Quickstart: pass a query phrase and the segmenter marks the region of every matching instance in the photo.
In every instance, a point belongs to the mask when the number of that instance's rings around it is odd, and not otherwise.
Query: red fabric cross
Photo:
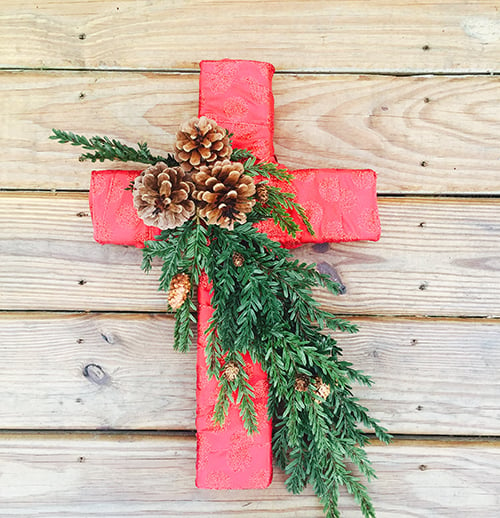
[[[259,364],[252,363],[249,357],[245,355],[246,369],[255,394],[254,401],[258,418],[258,432],[249,437],[244,429],[237,405],[232,403],[223,428],[214,425],[212,418],[218,390],[217,380],[208,378],[205,357],[206,338],[204,332],[213,310],[210,304],[209,287],[205,276],[200,284],[198,292],[197,396],[197,464],[196,485],[201,488],[220,489],[264,488],[270,484],[272,476],[272,453],[271,446],[272,424],[267,417],[268,384],[266,375]],[[268,221],[260,223],[258,228],[289,249],[307,243],[335,242],[380,239],[380,227],[376,197],[376,174],[369,170],[307,169],[292,172],[295,178],[292,185],[284,184],[282,189],[296,193],[296,199],[305,209],[315,231],[314,237],[304,229],[295,240]],[[271,85],[274,67],[267,63],[251,61],[223,60],[201,62],[199,114],[208,116],[233,133],[233,147],[250,149],[260,160],[275,162],[273,143],[274,115],[274,102]],[[159,234],[159,229],[145,226],[133,208],[131,192],[124,190],[141,171],[93,171],[89,199],[94,229],[94,238],[98,243],[144,246],[144,242]]]

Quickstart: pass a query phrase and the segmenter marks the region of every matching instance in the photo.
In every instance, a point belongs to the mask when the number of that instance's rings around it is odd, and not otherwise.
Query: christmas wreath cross
[[[177,134],[173,155],[154,156],[145,143],[134,148],[107,137],[85,137],[57,129],[50,138],[82,146],[89,152],[82,154],[80,160],[136,162],[149,164],[143,171],[93,171],[89,198],[97,242],[134,245],[143,247],[143,270],[150,271],[156,257],[162,260],[159,288],[166,291],[169,308],[176,312],[174,348],[186,352],[193,339],[192,325],[198,310],[197,421],[197,486],[218,489],[267,487],[271,479],[271,450],[277,463],[287,474],[287,489],[298,494],[310,482],[323,504],[327,518],[338,517],[339,488],[344,485],[357,501],[365,517],[375,517],[374,507],[359,475],[371,479],[376,475],[363,449],[370,437],[359,426],[373,431],[378,439],[387,443],[391,438],[352,394],[352,383],[371,384],[371,379],[341,358],[342,352],[332,332],[357,332],[356,326],[324,310],[311,294],[317,286],[338,294],[340,286],[312,266],[295,260],[288,249],[307,242],[344,241],[379,238],[374,171],[317,170],[289,171],[275,162],[273,148],[273,101],[271,83],[274,67],[263,62],[223,60],[201,62],[199,116],[184,123]],[[196,286],[198,290],[198,308],[193,299]]]

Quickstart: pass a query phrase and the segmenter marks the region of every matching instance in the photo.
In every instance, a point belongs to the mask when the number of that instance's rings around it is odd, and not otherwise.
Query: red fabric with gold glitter
[[[249,437],[244,429],[237,405],[231,405],[224,427],[220,429],[213,424],[212,418],[217,392],[217,382],[207,377],[205,354],[206,339],[204,332],[213,310],[210,305],[209,287],[204,276],[198,291],[197,414],[197,464],[196,485],[201,488],[224,489],[262,488],[268,486],[272,478],[271,423],[267,418],[267,378],[260,365],[254,364],[246,357],[246,369],[255,392],[255,401],[259,426],[259,432]],[[337,242],[360,240],[376,240],[381,236],[376,197],[376,174],[369,170],[307,169],[292,172],[295,177],[292,185],[283,184],[284,190],[295,192],[298,201],[305,209],[315,231],[314,237],[305,230],[292,239],[269,221],[259,223],[258,228],[286,247],[293,248],[305,243]],[[274,103],[271,86],[274,67],[266,62],[223,60],[201,62],[199,113],[214,119],[233,134],[234,147],[250,149],[260,160],[274,161],[273,138]],[[144,241],[160,233],[157,229],[145,226],[138,217],[132,205],[132,194],[126,188],[140,171],[93,171],[90,192],[90,203],[95,239],[100,243],[126,244],[142,247]]]

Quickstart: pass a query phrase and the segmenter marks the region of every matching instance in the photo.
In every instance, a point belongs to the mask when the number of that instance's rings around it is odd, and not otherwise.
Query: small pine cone
[[[269,199],[268,189],[266,184],[261,184],[256,185],[256,195],[257,199],[260,203],[264,204],[268,203]]]
[[[161,229],[170,229],[181,225],[195,213],[195,205],[190,196],[194,189],[194,185],[179,167],[170,168],[164,162],[160,162],[147,168],[134,180],[133,191],[133,202],[140,218],[149,226],[155,226]]]
[[[310,378],[304,374],[300,374],[296,376],[296,378],[294,388],[299,392],[306,392],[310,383]]]
[[[241,253],[237,252],[234,252],[232,259],[235,267],[242,267],[245,261],[244,257]]]
[[[326,383],[324,383],[322,379],[320,377],[316,377],[314,380],[314,394],[322,398],[322,400],[319,399],[315,399],[315,402],[319,404],[323,402],[323,400],[327,399],[331,391],[330,385]]]
[[[231,157],[232,151],[227,130],[217,125],[215,121],[204,116],[198,118],[193,118],[182,124],[176,136],[174,154],[182,169],[187,172],[198,169],[203,165],[210,165],[219,160]]]
[[[239,373],[240,369],[238,365],[235,361],[229,361],[225,366],[222,372],[222,375],[226,380],[230,382],[234,381],[237,377]]]
[[[202,166],[199,171],[193,173],[192,178],[195,184],[195,189],[193,196],[200,208],[199,214],[209,224],[214,224],[232,231],[235,222],[242,223],[246,222],[246,214],[250,212],[255,204],[255,200],[251,198],[255,193],[255,185],[252,177],[245,174],[242,163],[225,160],[215,162],[212,168]]]
[[[191,288],[191,284],[189,276],[185,273],[179,273],[174,275],[170,283],[169,288],[167,295],[167,300],[171,308],[175,310],[179,309],[183,304],[187,298]]]

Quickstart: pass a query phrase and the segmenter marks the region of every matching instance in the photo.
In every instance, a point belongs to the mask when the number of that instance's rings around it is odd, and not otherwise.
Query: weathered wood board
[[[115,2],[104,1],[36,2],[22,0],[3,4],[0,19],[0,67],[87,69],[195,69],[200,59],[254,59],[272,62],[280,69],[292,71],[422,73],[482,73],[499,72],[500,22],[497,3],[492,0],[457,2],[453,0],[398,2],[351,0],[336,2],[325,0],[308,1],[230,0],[208,2],[188,0],[161,2],[126,0]]]
[[[383,237],[378,243],[363,242],[302,247],[294,252],[297,257],[335,269],[347,287],[347,294],[337,297],[318,291],[318,299],[335,312],[377,315],[500,316],[499,291],[500,271],[498,267],[500,206],[497,199],[474,199],[382,198],[380,202]],[[131,247],[97,245],[92,239],[92,229],[86,195],[77,193],[56,194],[24,193],[5,193],[0,196],[0,224],[3,228],[0,252],[1,310],[70,310],[165,311],[165,295],[157,291],[158,268],[147,277],[140,269],[142,252]]]
[[[173,318],[165,312],[165,295],[157,292],[157,269],[148,277],[140,271],[140,249],[94,244],[87,198],[91,168],[119,168],[121,164],[78,163],[79,150],[47,139],[53,127],[87,135],[104,134],[132,143],[146,140],[156,153],[168,152],[178,123],[197,113],[199,60],[228,58],[267,60],[278,68],[272,84],[275,96],[275,149],[280,162],[292,168],[333,167],[377,170],[383,235],[381,241],[301,247],[293,255],[339,275],[348,292],[336,298],[317,292],[322,305],[359,323],[359,334],[339,337],[345,358],[374,378],[374,388],[356,388],[356,396],[398,437],[393,445],[368,447],[379,478],[369,486],[379,518],[497,518],[500,492],[500,170],[500,10],[493,0],[414,2],[298,0],[214,1],[186,0],[153,3],[148,0],[0,2],[0,311],[0,518],[145,517],[258,516],[321,517],[320,505],[310,489],[298,497],[286,493],[283,474],[277,471],[271,488],[261,491],[206,491],[194,489],[195,450],[194,431],[194,352],[184,355],[172,351]],[[342,494],[342,518],[362,516],[352,498]]]
[[[2,518],[32,516],[52,518],[83,517],[87,518],[160,517],[194,517],[222,515],[233,518],[255,517],[270,518],[276,516],[315,518],[321,517],[321,507],[310,489],[298,497],[286,493],[283,472],[276,469],[272,485],[268,490],[220,491],[198,490],[194,486],[195,443],[193,437],[143,436],[113,435],[109,436],[73,434],[43,435],[8,435],[0,438],[0,456],[3,465],[0,492]],[[397,441],[390,447],[371,446],[367,449],[380,476],[369,485],[380,518],[413,517],[417,518],[440,517],[454,518],[458,516],[496,518],[500,501],[500,449],[495,442]],[[361,514],[350,496],[342,492],[339,506],[344,518],[358,518]]]
[[[195,430],[195,352],[185,355],[173,351],[173,317],[163,314],[127,314],[15,313],[0,314],[0,342],[2,346],[3,375],[0,379],[1,408],[0,429]],[[500,384],[500,350],[497,346],[500,321],[483,319],[435,319],[353,318],[360,330],[356,335],[339,334],[337,338],[344,351],[344,358],[371,375],[375,383],[372,388],[355,387],[355,395],[394,433],[419,434],[494,435],[499,433],[500,399],[498,395]]]
[[[374,169],[378,174],[378,192],[383,193],[417,193],[436,194],[457,193],[500,194],[500,177],[498,173],[500,130],[500,80],[499,76],[435,77],[412,77],[341,75],[299,75],[277,74],[272,82],[275,95],[275,147],[279,161],[291,168],[324,167]],[[0,119],[2,123],[3,152],[0,157],[0,186],[13,189],[88,189],[91,169],[111,167],[107,164],[78,163],[77,157],[82,150],[48,140],[53,128],[61,128],[89,136],[106,134],[130,142],[146,141],[157,154],[170,151],[179,122],[196,114],[198,98],[198,74],[173,73],[34,72],[0,72]]]

